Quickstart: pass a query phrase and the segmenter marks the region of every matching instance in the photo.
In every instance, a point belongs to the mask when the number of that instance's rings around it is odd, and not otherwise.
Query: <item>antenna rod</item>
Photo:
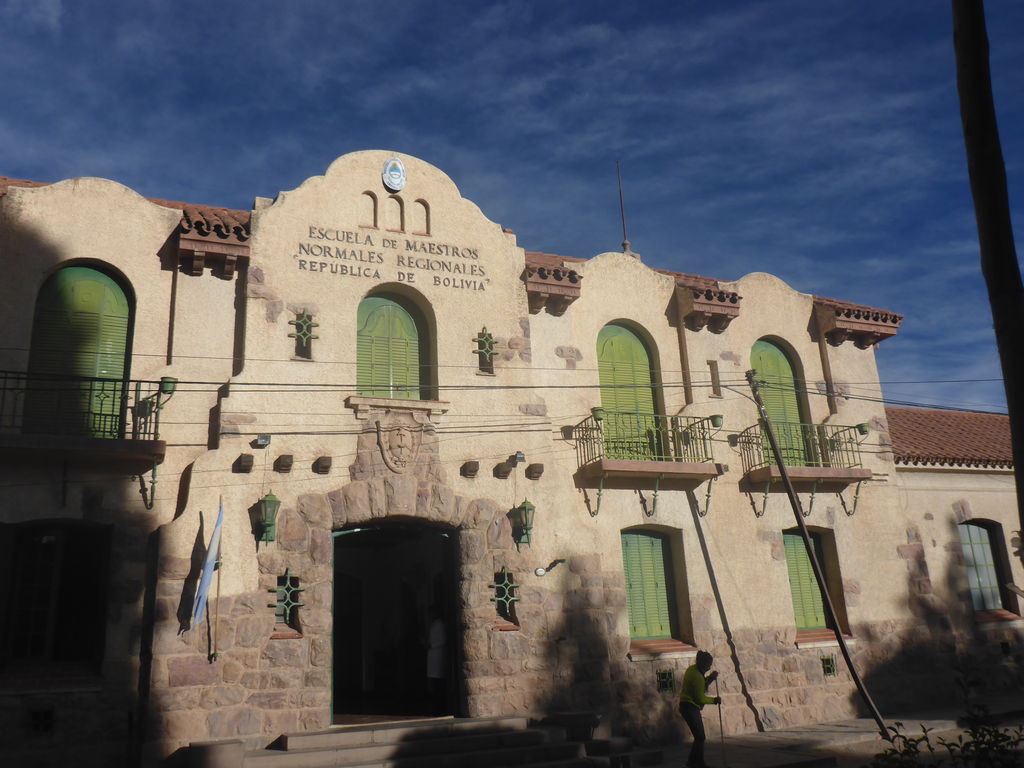
[[[624,253],[630,253],[630,245],[627,234],[626,219],[624,208],[624,201],[623,190],[619,160],[616,160],[616,167],[620,205],[620,211],[622,223],[623,235],[623,240],[622,247]]]

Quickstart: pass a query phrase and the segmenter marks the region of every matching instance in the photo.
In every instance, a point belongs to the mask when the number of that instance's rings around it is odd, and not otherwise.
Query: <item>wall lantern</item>
[[[271,441],[271,434],[258,434],[254,442],[255,447],[264,448],[270,445]]]
[[[276,518],[281,502],[271,491],[258,502],[260,518],[262,525],[262,529],[260,540],[266,542],[272,542],[276,540]]]
[[[595,407],[591,409],[591,413],[592,417],[595,421],[599,423],[604,420],[606,413],[605,409],[602,407]]]
[[[524,452],[520,451],[516,451],[509,459],[513,465],[517,465],[525,461],[525,456]]]
[[[169,396],[174,394],[178,380],[176,377],[165,376],[160,378],[160,384],[159,389],[161,394]]]
[[[513,537],[517,545],[517,549],[523,544],[530,545],[533,527],[534,517],[536,507],[525,498],[517,507],[512,510],[510,517],[513,529]]]
[[[868,435],[869,429],[869,425],[866,423],[861,423],[856,425],[856,429],[859,435],[864,436]]]
[[[710,422],[712,427],[716,429],[721,428],[724,422],[724,417],[720,414],[714,414],[710,416]]]

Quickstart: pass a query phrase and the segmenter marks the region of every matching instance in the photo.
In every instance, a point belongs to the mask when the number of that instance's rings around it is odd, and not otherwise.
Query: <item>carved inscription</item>
[[[480,255],[476,248],[409,237],[378,237],[371,233],[309,225],[305,238],[298,243],[293,258],[299,270],[313,274],[328,274],[345,278],[364,278],[376,281],[389,280],[419,285],[425,284],[458,290],[485,291],[489,284],[486,269],[480,262]]]

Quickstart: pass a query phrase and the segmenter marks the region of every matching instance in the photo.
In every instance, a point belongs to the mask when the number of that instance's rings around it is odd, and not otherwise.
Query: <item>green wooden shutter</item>
[[[975,610],[990,610],[1003,609],[1003,605],[989,533],[985,527],[977,524],[964,523],[959,526],[959,533],[973,606]]]
[[[421,399],[421,373],[420,336],[417,324],[410,312],[393,300],[385,297],[368,297],[359,304],[357,319],[357,389],[359,395],[407,399]]]
[[[784,543],[797,630],[827,628],[823,601],[803,538],[798,534],[784,533]],[[816,537],[812,533],[812,540],[821,563],[820,548]]]
[[[751,366],[756,372],[758,380],[768,385],[761,388],[761,395],[782,454],[784,463],[788,465],[802,466],[807,464],[807,453],[801,423],[799,400],[795,389],[796,383],[792,365],[784,351],[776,345],[764,340],[759,340],[753,346],[751,353]],[[771,453],[765,438],[765,452],[769,457]]]
[[[607,458],[633,459],[638,460],[654,458],[661,453],[661,441],[656,416],[651,360],[647,348],[637,335],[623,326],[611,324],[602,328],[598,335],[597,350],[602,407],[608,412],[603,426]]]
[[[98,437],[119,437],[121,430],[123,383],[127,375],[128,336],[131,322],[131,305],[124,291],[112,278],[96,270],[84,267],[68,267],[57,272],[44,283],[37,297],[30,354],[29,371],[36,376],[99,379],[105,381],[33,381],[25,411],[25,428],[42,431],[83,432]]]
[[[670,567],[666,545],[662,537],[641,532],[621,533],[622,547],[631,638],[636,639],[659,639],[670,638],[672,634],[667,577]]]

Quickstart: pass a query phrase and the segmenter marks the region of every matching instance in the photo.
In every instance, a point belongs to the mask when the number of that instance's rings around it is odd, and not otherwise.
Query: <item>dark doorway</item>
[[[334,539],[333,672],[333,709],[336,721],[363,716],[432,716],[456,714],[458,689],[455,660],[459,652],[455,602],[457,545],[453,530],[412,522],[384,522],[337,531]]]

